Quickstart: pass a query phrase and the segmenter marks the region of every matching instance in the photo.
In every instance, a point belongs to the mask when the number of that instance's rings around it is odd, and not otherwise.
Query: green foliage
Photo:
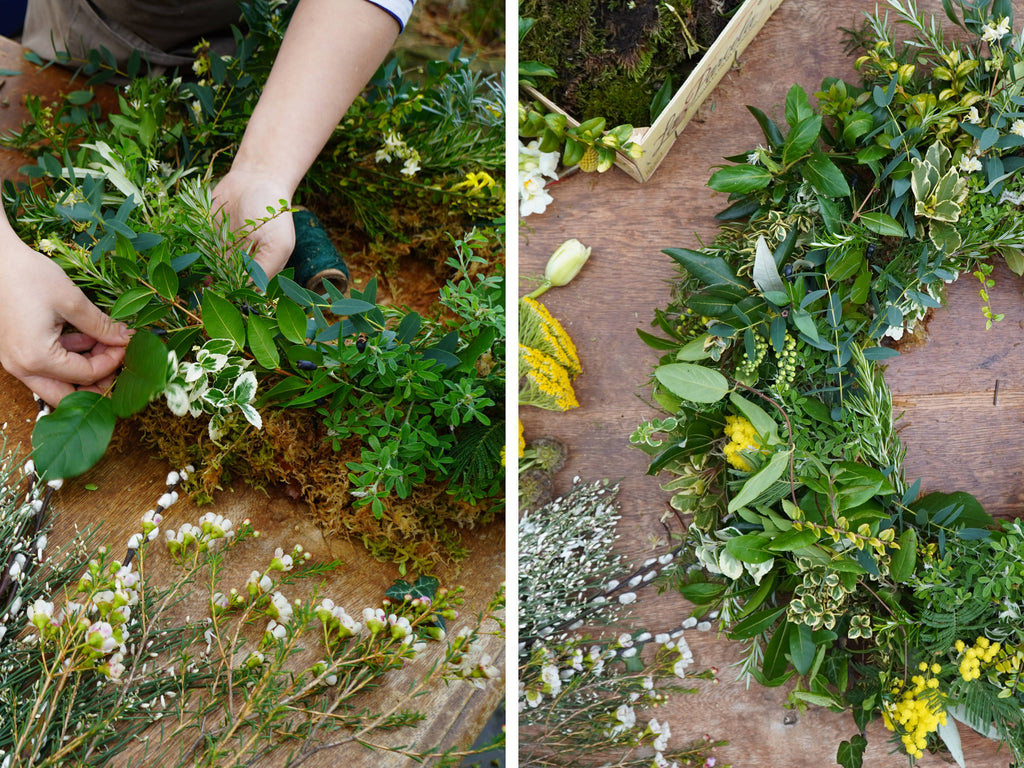
[[[639,334],[661,357],[652,377],[653,398],[667,415],[638,428],[631,440],[653,457],[650,473],[664,473],[674,509],[693,514],[686,544],[703,571],[680,565],[671,579],[701,615],[717,611],[724,633],[749,645],[742,672],[768,686],[799,678],[790,702],[851,710],[861,728],[879,714],[911,759],[943,744],[958,755],[957,719],[1005,742],[1017,761],[1024,755],[1020,729],[1024,659],[1024,606],[1019,605],[1021,526],[994,521],[968,492],[920,494],[920,482],[907,484],[891,396],[877,364],[895,353],[894,344],[940,302],[942,285],[968,270],[979,279],[989,325],[1000,317],[987,305],[993,259],[1002,258],[1019,272],[1024,235],[1019,214],[1024,123],[1020,44],[1007,2],[943,2],[947,13],[976,39],[974,44],[951,42],[911,4],[892,0],[886,15],[871,16],[853,40],[860,49],[857,84],[825,79],[815,108],[799,85],[789,89],[780,124],[752,106],[765,143],[715,171],[708,185],[731,196],[718,235],[708,248],[665,250],[681,269],[673,299],[653,320],[661,334]],[[862,766],[866,742],[859,735],[839,746],[837,761],[847,768]],[[911,37],[904,44],[892,39],[891,16]]]
[[[316,419],[308,461],[318,461],[316,443],[326,440],[343,470],[333,498],[349,498],[356,509],[367,507],[384,538],[434,536],[439,520],[394,524],[392,514],[406,515],[419,488],[429,483],[449,491],[452,517],[467,522],[500,507],[505,345],[502,178],[487,173],[503,167],[503,95],[500,80],[478,74],[457,53],[427,65],[423,79],[386,64],[348,114],[307,180],[307,194],[325,195],[336,210],[354,204],[372,237],[404,238],[388,226],[407,197],[413,206],[441,212],[434,225],[455,228],[443,236],[446,281],[429,313],[378,302],[376,279],[346,297],[328,283],[319,295],[295,283],[290,269],[269,280],[247,254],[243,236],[263,222],[254,220],[235,232],[212,214],[210,174],[240,137],[287,21],[285,9],[258,1],[243,7],[249,30],[237,36],[237,56],[222,58],[199,49],[195,69],[202,79],[136,77],[118,92],[119,111],[105,117],[83,90],[52,106],[29,98],[30,123],[4,141],[36,156],[26,175],[46,183],[30,186],[5,184],[5,203],[20,211],[16,225],[25,240],[50,254],[99,307],[138,330],[111,400],[76,393],[36,427],[36,448],[48,478],[82,473],[102,456],[116,417],[126,417],[163,395],[173,413],[209,420],[208,439],[190,447],[210,470],[204,495],[221,482],[218,467],[240,466],[232,456],[273,411],[305,411]],[[421,172],[402,173],[374,155],[389,132],[418,153]],[[84,69],[96,84],[111,74],[107,53],[97,52]]]

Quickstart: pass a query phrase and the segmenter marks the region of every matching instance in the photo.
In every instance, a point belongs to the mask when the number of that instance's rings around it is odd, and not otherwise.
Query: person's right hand
[[[123,323],[116,323],[93,304],[56,263],[25,245],[8,230],[9,237],[0,237],[0,364],[50,405],[56,406],[63,397],[77,389],[105,393],[112,384],[132,333]],[[75,332],[64,333],[65,325],[74,326]]]

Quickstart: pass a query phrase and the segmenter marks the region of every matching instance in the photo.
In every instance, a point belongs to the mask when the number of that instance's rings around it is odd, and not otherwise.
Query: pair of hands
[[[22,243],[8,226],[0,227],[0,364],[51,406],[76,389],[105,393],[112,385],[133,332],[122,323],[117,323],[92,304],[56,263]],[[215,209],[235,223],[266,218],[268,205],[277,210],[280,200],[291,198],[279,186],[268,180],[243,171],[231,170],[214,190]],[[293,249],[295,237],[291,214],[282,215],[265,223],[249,235],[256,260],[270,277],[283,269]],[[65,326],[72,326],[75,330],[65,334]]]

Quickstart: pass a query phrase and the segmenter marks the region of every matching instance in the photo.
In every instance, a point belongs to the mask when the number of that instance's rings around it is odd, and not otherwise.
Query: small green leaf
[[[800,120],[792,129],[787,137],[783,152],[783,163],[788,166],[799,159],[807,153],[815,143],[821,130],[822,119],[820,115],[811,115]]]
[[[179,280],[177,274],[168,262],[164,261],[160,261],[154,265],[151,271],[150,278],[154,287],[161,297],[169,301],[173,300],[177,295],[179,284]]]
[[[774,453],[768,463],[756,473],[747,479],[737,495],[729,500],[728,511],[731,513],[755,500],[781,477],[789,465],[790,452],[788,450]]]
[[[899,549],[892,551],[890,567],[890,576],[896,584],[904,583],[913,573],[916,566],[916,548],[917,542],[916,531],[912,528],[907,528],[899,538]]]
[[[861,215],[860,220],[867,229],[878,234],[885,236],[904,237],[906,233],[902,226],[891,216],[887,214],[876,212],[869,212]]]
[[[693,582],[688,584],[680,586],[679,591],[684,598],[695,605],[704,605],[712,603],[724,593],[725,589],[725,585],[713,582]]]
[[[408,596],[412,599],[423,598],[434,599],[440,583],[437,578],[428,576],[420,576],[413,585],[403,580],[397,580],[386,590],[385,595],[389,598],[400,603]]]
[[[730,389],[727,379],[717,371],[700,365],[689,363],[674,363],[661,366],[655,370],[655,378],[667,389],[674,394],[691,402],[712,403],[722,399]]]
[[[83,486],[85,490],[90,491],[94,491],[98,490],[99,486],[97,484],[93,483],[88,483]]]
[[[777,430],[777,424],[770,414],[755,403],[751,401],[734,391],[730,395],[730,401],[752,425],[757,433],[764,439],[766,444],[771,445],[780,442]]]
[[[162,392],[167,382],[168,366],[168,356],[166,347],[160,339],[152,333],[141,331],[134,335],[128,345],[125,356],[123,369],[118,376],[111,397],[111,402],[114,413],[119,418],[125,418],[141,410],[153,399]]]
[[[306,314],[300,306],[288,297],[281,297],[277,302],[276,317],[280,331],[288,341],[298,344],[304,344],[306,339],[307,319]]]
[[[742,290],[749,290],[750,286],[738,277],[734,269],[722,258],[709,256],[690,249],[676,248],[663,251],[695,277],[709,286],[730,285]]]
[[[769,550],[777,552],[798,550],[813,544],[818,540],[818,534],[809,529],[792,529],[774,537],[768,546]]]
[[[806,675],[813,664],[817,649],[813,641],[811,628],[805,624],[801,623],[794,626],[794,630],[790,632],[790,660],[799,675]]]
[[[334,314],[340,316],[345,316],[359,314],[374,309],[376,305],[367,302],[354,299],[343,299],[331,304],[330,311]]]
[[[227,339],[232,341],[237,349],[242,350],[245,345],[245,328],[243,318],[240,311],[229,301],[210,290],[205,290],[202,297],[202,315],[204,328],[209,338]]]
[[[833,198],[849,196],[850,190],[847,182],[839,168],[824,154],[816,153],[809,158],[802,166],[806,178],[817,192],[825,196]]]
[[[777,618],[786,612],[788,606],[767,608],[749,615],[737,623],[729,630],[728,635],[730,639],[748,639],[764,632],[775,622]]]
[[[757,564],[773,560],[773,554],[765,549],[768,541],[763,534],[746,534],[728,539],[726,543],[726,550],[742,563]]]
[[[784,674],[788,665],[787,653],[790,647],[789,638],[793,625],[785,619],[776,630],[766,646],[763,659],[762,670],[765,680],[763,684],[776,681]]]
[[[71,478],[83,473],[95,465],[103,456],[112,436],[116,420],[110,400],[94,392],[76,391],[64,397],[54,411],[38,420],[32,434],[33,460],[40,477],[45,480]]]
[[[767,187],[773,177],[770,171],[763,167],[746,164],[724,167],[713,173],[708,183],[709,187],[716,191],[728,193],[747,193]]]
[[[137,287],[128,290],[119,297],[111,308],[109,313],[112,319],[117,320],[134,315],[143,309],[149,302],[154,293],[150,288],[142,287]]]
[[[867,739],[863,736],[859,734],[853,736],[850,740],[841,742],[837,751],[836,762],[843,768],[862,768],[863,764],[863,756],[867,746]]]
[[[258,364],[265,368],[272,370],[277,369],[280,363],[280,358],[275,341],[275,337],[277,330],[277,324],[269,318],[259,315],[251,314],[248,319],[248,338],[249,346]]]

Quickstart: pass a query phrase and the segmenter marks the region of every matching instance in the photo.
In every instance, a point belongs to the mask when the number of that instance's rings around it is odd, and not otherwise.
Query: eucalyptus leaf
[[[724,398],[730,388],[728,381],[720,372],[707,367],[690,363],[674,363],[658,367],[655,371],[655,378],[670,392],[686,400],[699,403],[714,403]]]

